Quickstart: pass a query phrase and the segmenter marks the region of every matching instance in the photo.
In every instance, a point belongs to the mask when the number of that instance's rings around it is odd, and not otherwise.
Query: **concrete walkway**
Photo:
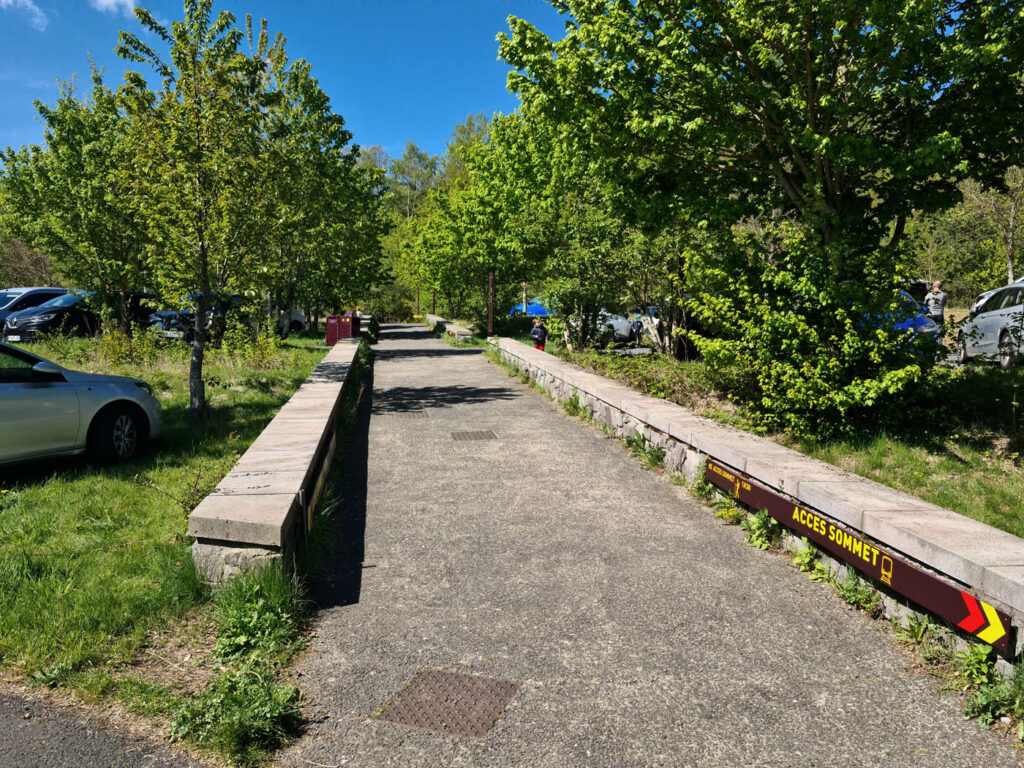
[[[602,432],[556,411],[552,403],[469,349],[454,349],[417,327],[392,325],[377,348],[373,390],[345,462],[344,519],[316,599],[320,606],[312,647],[299,664],[297,680],[309,699],[307,735],[278,758],[281,766],[686,766],[1007,766],[1024,764],[1019,752],[964,718],[957,695],[936,692],[936,681],[910,668],[913,658],[897,648],[886,625],[873,622],[800,574],[783,557],[748,548],[737,528],[724,526],[666,478],[647,472]],[[458,738],[372,718],[424,668],[466,673],[522,683],[502,717],[485,738]],[[498,439],[456,440],[452,433],[489,431]]]

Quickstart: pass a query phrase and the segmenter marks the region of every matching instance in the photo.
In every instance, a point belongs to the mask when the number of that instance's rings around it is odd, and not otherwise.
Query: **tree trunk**
[[[1007,240],[1007,256],[1008,284],[1013,283],[1015,279],[1015,252],[1016,216],[1016,201],[1011,194],[1009,202],[1009,208]]]
[[[206,411],[205,388],[202,372],[206,339],[206,317],[210,301],[210,284],[206,243],[200,240],[198,251],[198,257],[200,272],[200,291],[197,297],[193,329],[192,351],[189,371],[190,409],[195,417],[203,417]]]
[[[190,409],[195,416],[202,417],[205,413],[206,408],[205,393],[205,385],[202,374],[206,336],[206,315],[209,302],[208,289],[197,296],[196,310],[193,327],[192,349],[189,374],[190,398]]]

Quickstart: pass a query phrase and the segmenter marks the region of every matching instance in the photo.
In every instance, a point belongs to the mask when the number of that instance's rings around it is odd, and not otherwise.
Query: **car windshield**
[[[908,293],[902,290],[899,295],[900,297],[901,307],[906,314],[913,316],[921,314],[922,310],[921,305]]]
[[[81,294],[69,293],[54,298],[40,305],[42,307],[68,307],[78,303],[84,298]]]
[[[0,291],[0,308],[3,308],[15,301],[19,297],[22,295],[23,291]]]

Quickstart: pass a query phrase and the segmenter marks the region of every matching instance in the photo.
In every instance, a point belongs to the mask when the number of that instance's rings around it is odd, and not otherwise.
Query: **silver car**
[[[158,437],[161,431],[160,407],[148,383],[134,378],[77,372],[67,369],[15,347],[0,342],[0,465],[29,459],[87,453],[92,462],[104,464],[133,457],[146,440]]]
[[[974,357],[995,358],[1002,368],[1009,368],[1014,362],[1019,352],[1024,333],[1024,286],[1016,283],[996,290],[972,309],[968,318],[959,328],[956,341],[958,362],[965,363]]]

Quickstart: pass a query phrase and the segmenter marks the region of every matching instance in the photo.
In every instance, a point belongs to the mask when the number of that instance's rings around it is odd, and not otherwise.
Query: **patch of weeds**
[[[622,445],[642,462],[645,469],[652,470],[663,467],[665,455],[665,449],[647,441],[638,431],[632,436],[622,436]]]
[[[747,515],[740,521],[740,526],[743,530],[750,545],[762,550],[770,549],[778,542],[782,534],[782,526],[770,516],[765,509],[755,513]]]
[[[614,427],[610,424],[606,422],[600,422],[600,426],[604,434],[607,438],[614,439],[617,437]]]
[[[1024,741],[1024,664],[1019,664],[1014,668],[1014,673],[1009,681],[1001,678],[980,684],[977,689],[969,694],[965,703],[965,716],[976,719],[984,728],[989,728],[999,722],[1006,722],[1008,732],[1012,730],[1018,740]]]
[[[736,506],[731,498],[721,496],[714,500],[711,505],[715,508],[715,517],[729,525],[738,525],[744,518],[747,514],[745,510]]]
[[[855,569],[846,566],[846,576],[843,582],[833,582],[839,595],[849,604],[866,612],[873,617],[879,616],[882,610],[881,595],[868,583],[862,581]]]
[[[243,767],[261,765],[271,753],[299,733],[302,721],[300,692],[294,687],[276,682],[275,674],[301,646],[299,632],[306,605],[299,582],[278,563],[274,562],[245,573],[228,582],[215,596],[215,621],[217,638],[214,655],[224,664],[202,694],[185,698],[173,708],[170,736],[226,755],[232,764]],[[138,687],[126,694],[140,706],[160,706],[160,691]]]
[[[918,646],[931,642],[934,634],[935,625],[930,616],[913,613],[908,617],[905,625],[897,621],[893,630],[897,641],[907,645]]]
[[[571,397],[561,402],[561,407],[568,415],[588,421],[592,421],[593,417],[588,408],[581,403],[578,394],[574,392]]]
[[[805,537],[801,537],[804,547],[793,555],[793,562],[800,572],[808,574],[811,581],[818,583],[827,582],[832,578],[829,569],[819,561],[819,550]]]
[[[965,651],[960,651],[953,654],[952,663],[952,673],[957,686],[964,691],[995,683],[999,678],[993,662],[994,650],[991,646],[983,644],[970,644]]]
[[[705,500],[710,499],[717,489],[708,479],[706,465],[701,467],[700,472],[690,486],[691,493],[697,498]]]
[[[53,663],[37,670],[29,675],[29,680],[33,686],[52,688],[67,684],[74,672],[74,668],[69,662],[61,660]]]
[[[275,682],[272,669],[257,665],[247,665],[239,669],[230,669],[217,676],[204,693],[188,700],[175,713],[171,729],[171,738],[183,740],[227,754],[234,765],[246,768],[263,764],[271,753],[299,734],[302,725],[300,692],[295,687]]]
[[[287,655],[295,650],[305,606],[301,588],[296,578],[275,563],[268,566],[251,571],[228,582],[215,596],[217,639],[214,655],[222,661],[243,660],[254,655],[269,658]]]
[[[180,701],[174,691],[165,686],[129,676],[117,680],[113,690],[114,695],[128,711],[146,717],[155,718],[170,717],[181,707]]]

